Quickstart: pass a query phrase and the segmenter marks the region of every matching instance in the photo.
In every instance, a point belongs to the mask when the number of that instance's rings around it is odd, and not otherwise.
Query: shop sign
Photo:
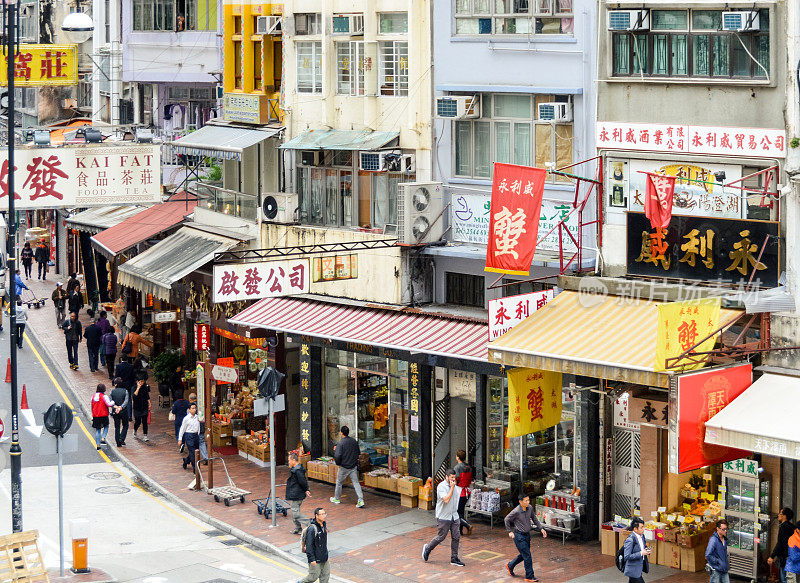
[[[723,462],[723,471],[740,474],[751,477],[760,478],[758,469],[759,465],[757,461],[745,458],[742,458],[734,460]]]
[[[348,254],[346,255],[341,255],[322,257],[313,257],[312,283],[354,279],[358,278],[358,254]]]
[[[700,354],[713,349],[717,335],[713,333],[718,330],[721,304],[721,298],[716,297],[689,301],[663,303],[658,305],[657,343],[654,367],[655,371],[667,371],[666,359],[677,357],[691,349]],[[674,364],[670,363],[670,369],[694,370],[705,366],[705,359],[695,362],[684,358]]]
[[[214,330],[215,334],[242,344],[245,344],[251,348],[262,348],[264,343],[264,338],[248,338],[221,328],[215,327]],[[232,362],[231,366],[233,366]]]
[[[235,376],[229,373],[226,373],[220,369],[226,368],[233,369],[235,373],[234,367],[235,361],[234,357],[219,357],[214,368],[218,368],[218,376],[222,377],[224,378],[218,378],[214,375],[212,367],[212,377],[220,384],[227,384],[235,382],[238,380],[238,372]],[[227,380],[224,376],[226,376],[231,380]]]
[[[759,286],[776,287],[780,269],[778,237],[779,222],[766,221],[713,219],[689,216],[673,217],[667,229],[653,229],[643,213],[628,212],[627,217],[627,271],[629,275],[708,281],[714,281],[726,284],[746,284],[751,278],[756,290]],[[770,239],[762,254],[761,250],[768,235]]]
[[[508,371],[508,397],[509,405],[507,437],[517,437],[544,430],[561,422],[562,406],[562,393],[563,389],[561,373],[527,368],[518,368]]]
[[[50,261],[55,262],[56,258],[56,247],[57,243],[56,236],[56,220],[53,220],[50,225],[50,247],[49,251],[50,257],[49,256]]]
[[[523,294],[497,299],[489,300],[488,304],[489,318],[489,341],[493,341],[513,328],[542,307],[554,297],[553,289]]]
[[[210,335],[210,326],[207,324],[195,323],[194,346],[194,351],[203,351],[209,349]]]
[[[664,427],[668,427],[669,417],[669,406],[667,400],[660,398],[653,398],[657,395],[642,397],[629,397],[628,402],[628,420],[636,423]]]
[[[233,122],[245,123],[261,125],[269,123],[269,104],[267,96],[258,94],[225,93],[223,104],[223,120]]]
[[[222,366],[217,364],[212,367],[211,375],[214,380],[224,383],[235,383],[238,379],[238,373],[236,369],[225,366]]]
[[[626,123],[598,121],[596,125],[596,144],[599,149],[614,149],[716,155],[741,156],[767,158],[782,158],[786,156],[786,130],[777,129],[701,126],[673,124]]]
[[[629,419],[629,396],[626,392],[615,398],[613,410],[613,426],[618,428],[636,431],[638,431],[640,427],[639,423],[633,422]]]
[[[206,395],[205,394],[205,368],[204,363],[198,363],[196,366],[196,387],[195,391],[198,409],[197,413],[200,421],[204,421]]]
[[[290,259],[292,260],[264,261],[249,263],[213,265],[213,302],[218,303],[294,295],[309,292],[309,259]]]
[[[310,386],[311,368],[310,344],[303,342],[300,346],[299,368],[300,372],[300,424],[301,440],[306,451],[310,451],[310,437],[312,428],[311,417],[311,390]]]
[[[457,397],[462,398],[473,403],[476,401],[477,383],[477,377],[476,373],[461,370],[449,369],[448,378],[449,397]]]
[[[419,366],[417,362],[411,362],[409,365],[409,404],[411,431],[419,431],[420,399],[420,389]]]
[[[173,311],[166,312],[159,312],[154,314],[154,323],[164,323],[173,322],[177,321],[177,312]]]
[[[678,376],[670,391],[671,410],[676,412],[676,422],[669,425],[669,448],[674,454],[669,457],[670,473],[681,473],[707,466],[745,457],[749,452],[722,446],[705,443],[706,422],[747,389],[752,383],[752,364],[748,364],[699,371]]]
[[[64,207],[86,207],[161,202],[161,176],[160,153],[158,145],[133,145],[129,146],[70,147],[53,148],[17,149],[15,155],[15,205],[17,210]],[[0,210],[7,210],[8,178],[9,171],[6,151],[1,151],[0,156]]]
[[[21,44],[16,55],[14,66],[14,82],[16,87],[62,86],[76,85],[78,81],[77,50],[77,45],[27,44]],[[8,62],[5,51],[0,56],[0,86],[8,87]]]

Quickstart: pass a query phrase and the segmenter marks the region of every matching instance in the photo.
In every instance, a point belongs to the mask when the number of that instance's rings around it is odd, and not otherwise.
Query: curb
[[[113,451],[121,463],[149,488],[157,492],[167,500],[187,513],[214,528],[230,535],[262,551],[276,555],[294,565],[304,569],[308,569],[308,563],[270,543],[216,518],[210,516],[186,502],[161,485],[131,462],[112,442],[108,441],[107,447]],[[40,354],[46,354],[51,361],[50,365],[51,371],[58,379],[64,389],[78,405],[84,417],[91,419],[92,415],[88,406],[76,392],[66,378],[50,352],[39,340],[33,327],[28,327],[26,336],[34,342]],[[331,579],[344,583],[357,583],[332,573]]]

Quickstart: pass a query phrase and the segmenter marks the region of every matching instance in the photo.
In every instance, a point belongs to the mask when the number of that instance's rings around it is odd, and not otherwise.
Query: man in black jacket
[[[68,309],[70,313],[75,312],[73,313],[79,314],[80,310],[83,306],[83,297],[81,293],[80,284],[79,286],[74,287],[72,292],[69,295],[67,303]]]
[[[94,321],[84,329],[83,336],[86,340],[89,364],[91,372],[97,372],[98,370],[99,351],[101,343],[102,331],[98,324]],[[90,317],[94,315],[92,309],[87,312]]]
[[[334,457],[335,462],[338,467],[337,476],[334,496],[329,499],[334,504],[341,504],[340,497],[343,483],[350,477],[358,498],[357,508],[364,508],[363,493],[359,482],[358,473],[358,465],[360,453],[360,449],[357,441],[353,438],[349,437],[349,429],[346,425],[341,427],[341,441],[335,446]]]
[[[129,393],[122,384],[122,379],[117,376],[114,380],[114,388],[111,393],[111,398],[114,402],[113,416],[115,429],[115,439],[117,447],[124,447],[129,424],[128,413]]]
[[[294,452],[289,454],[288,464],[290,468],[290,473],[287,479],[285,499],[290,502],[293,522],[295,527],[291,534],[300,534],[302,530],[302,526],[301,521],[307,520],[301,513],[301,505],[304,499],[311,496],[304,468],[300,462],[298,454]]]
[[[321,583],[328,583],[330,576],[330,567],[328,561],[327,537],[326,512],[323,508],[316,508],[314,519],[310,524],[306,532],[305,539],[305,550],[309,565],[309,572],[307,576],[301,579],[299,583],[312,583],[317,580]]]
[[[135,374],[135,370],[131,361],[130,357],[123,356],[121,361],[115,368],[115,375],[122,380],[121,386],[127,390],[129,399],[128,402],[127,411],[129,420],[133,421],[132,408],[132,391],[136,381]]]
[[[70,313],[70,318],[62,323],[61,327],[64,331],[69,362],[71,370],[78,370],[78,345],[82,340],[82,325],[78,318],[77,313]]]
[[[786,581],[786,573],[785,568],[788,555],[788,542],[794,531],[795,527],[792,522],[793,516],[793,512],[791,508],[785,507],[780,510],[778,517],[779,526],[776,544],[772,552],[767,560],[769,565],[775,564],[780,571],[780,582]]]

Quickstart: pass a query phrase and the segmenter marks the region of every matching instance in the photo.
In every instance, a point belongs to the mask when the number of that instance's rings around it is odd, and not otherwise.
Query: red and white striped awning
[[[443,316],[329,303],[312,300],[282,297],[263,299],[227,321],[235,324],[348,342],[355,342],[406,351],[481,361],[487,361],[488,325]]]

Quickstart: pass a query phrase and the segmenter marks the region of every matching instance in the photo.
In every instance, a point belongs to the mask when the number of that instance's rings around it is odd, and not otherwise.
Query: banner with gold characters
[[[694,352],[710,351],[714,346],[717,335],[712,336],[697,346],[695,345],[713,333],[719,326],[721,297],[688,301],[665,303],[658,306],[658,315],[657,342],[654,371],[667,371],[665,362],[667,358],[674,358],[693,348]],[[670,366],[670,370],[694,370],[704,366],[706,358],[687,360],[682,359],[674,366]]]
[[[507,437],[517,437],[540,431],[556,425],[561,422],[562,406],[562,373],[526,368],[517,368],[508,371],[508,395],[509,405]]]

